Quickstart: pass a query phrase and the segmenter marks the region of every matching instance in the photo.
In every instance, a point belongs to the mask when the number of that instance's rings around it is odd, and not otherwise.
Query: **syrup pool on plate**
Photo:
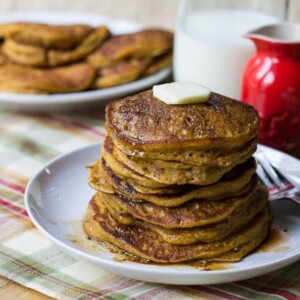
[[[278,23],[279,19],[263,13],[247,10],[221,9],[211,9],[191,12],[186,14],[183,19],[178,21],[176,28],[175,43],[174,66],[174,74],[176,81],[189,81],[203,84],[208,87],[213,91],[239,100],[242,73],[244,66],[255,50],[253,44],[248,40],[243,37],[245,33],[253,29],[264,25]]]

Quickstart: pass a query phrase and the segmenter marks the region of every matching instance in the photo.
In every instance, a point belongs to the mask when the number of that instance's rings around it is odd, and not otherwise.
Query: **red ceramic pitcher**
[[[241,100],[254,106],[257,110],[261,119],[259,138],[260,143],[282,150],[300,158],[300,25],[294,24],[279,24],[262,27],[256,30],[249,32],[245,36],[254,42],[257,50],[255,55],[248,62],[243,73]]]

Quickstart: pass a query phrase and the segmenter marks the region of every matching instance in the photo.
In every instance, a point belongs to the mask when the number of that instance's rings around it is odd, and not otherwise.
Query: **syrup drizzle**
[[[97,253],[101,252],[104,253],[108,250],[113,256],[114,260],[121,263],[132,262],[153,265],[170,267],[171,266],[189,266],[204,271],[226,270],[234,268],[234,263],[216,262],[211,262],[203,260],[196,260],[189,262],[173,264],[166,264],[154,263],[131,254],[113,245],[106,242],[89,238],[85,233],[83,229],[81,220],[75,220],[64,223],[72,228],[72,233],[68,233],[68,240],[77,247],[91,252]],[[290,240],[290,234],[289,230],[276,227],[270,229],[269,237],[253,252],[258,253],[283,252],[288,250],[289,246],[283,246]]]

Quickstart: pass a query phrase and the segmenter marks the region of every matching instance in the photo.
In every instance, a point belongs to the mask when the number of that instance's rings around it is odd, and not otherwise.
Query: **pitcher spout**
[[[293,58],[300,58],[300,24],[286,23],[277,24],[264,26],[256,29],[244,34],[244,37],[252,40],[256,47],[258,52],[263,51],[271,52],[280,55],[289,56]]]
[[[267,41],[275,43],[300,43],[300,24],[286,23],[281,23],[279,24],[269,25],[261,27],[260,27],[245,34],[244,37],[252,39],[258,39]]]

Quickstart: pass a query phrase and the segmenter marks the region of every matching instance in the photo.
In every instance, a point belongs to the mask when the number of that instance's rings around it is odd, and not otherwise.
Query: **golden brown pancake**
[[[97,78],[93,84],[93,88],[97,89],[110,87],[127,83],[136,80],[142,73],[148,65],[150,60],[148,58],[144,59],[133,59],[124,61],[120,61],[115,64],[111,66],[100,69],[98,72]]]
[[[3,54],[2,47],[0,49],[0,66],[2,65],[9,64],[10,62],[8,58]]]
[[[91,84],[95,75],[95,70],[89,63],[80,63],[68,66],[49,69],[34,69],[29,67],[14,65],[8,65],[0,66],[0,91],[22,93],[33,93],[38,94],[74,92],[87,89]]]
[[[193,200],[176,207],[161,207],[149,202],[132,200],[116,194],[109,194],[98,192],[96,195],[102,199],[108,206],[113,208],[120,213],[125,214],[125,213],[137,219],[169,229],[174,228],[191,228],[197,226],[204,226],[223,221],[232,215],[233,212],[241,209],[245,203],[253,202],[257,197],[261,198],[264,191],[264,189],[259,183],[253,190],[242,195],[212,201],[208,201],[199,199]]]
[[[136,159],[126,155],[115,147],[113,150],[113,156],[129,168],[145,177],[149,178],[157,182],[165,184],[179,184],[177,185],[188,184],[205,185],[214,183],[220,180],[224,174],[232,170],[235,166],[244,162],[253,154],[256,148],[255,144],[250,151],[247,151],[244,156],[240,156],[237,154],[234,160],[226,166],[212,165],[196,165],[178,162],[167,161],[155,159]]]
[[[200,242],[188,245],[174,245],[166,242],[155,232],[141,227],[121,224],[114,219],[103,204],[98,205],[93,201],[91,201],[84,221],[84,228],[89,237],[95,240],[104,241],[108,242],[124,250],[141,258],[160,263],[172,263],[188,261],[196,259],[206,259],[216,261],[239,261],[246,255],[259,245],[266,237],[268,233],[270,218],[270,214],[268,206],[252,220],[238,231],[233,233],[222,239],[208,243],[202,243]]]
[[[109,136],[113,139],[114,143],[118,142],[122,147],[132,151],[177,150],[196,149],[200,150],[213,149],[233,149],[243,145],[252,139],[257,135],[259,120],[257,113],[251,106],[215,93],[212,93],[208,101],[199,105],[168,105],[154,97],[151,90],[127,97],[128,98],[111,102],[106,108],[106,128]]]
[[[180,205],[192,199],[215,200],[220,198],[243,194],[256,183],[258,178],[254,175],[256,165],[254,159],[251,159],[242,165],[238,166],[224,176],[221,180],[214,184],[202,186],[188,185],[179,185],[162,188],[157,191],[153,188],[153,193],[142,193],[137,191],[134,186],[130,185],[127,181],[120,178],[108,167],[103,159],[89,168],[89,182],[92,188],[96,190],[108,193],[116,193],[132,199],[141,200],[145,200],[158,205],[170,207]]]
[[[181,162],[196,165],[213,165],[226,166],[231,165],[233,161],[237,160],[237,156],[241,160],[251,156],[251,153],[255,152],[257,143],[257,137],[256,137],[246,143],[242,146],[231,149],[223,149],[197,150],[193,149],[185,150],[179,149],[175,150],[163,151],[131,151],[124,147],[116,140],[115,146],[123,152],[129,156],[135,158],[149,159],[151,160],[155,159],[174,162]]]
[[[173,41],[173,37],[172,33],[164,30],[156,29],[147,29],[131,34],[116,36],[110,39],[106,42],[97,50],[88,57],[89,62],[93,64],[96,68],[101,68],[113,65],[115,62],[126,59],[132,58],[136,58],[151,57],[158,56],[166,52],[169,52],[172,48]]]
[[[13,62],[25,65],[32,66],[47,66],[47,55],[46,51],[43,47],[26,43],[21,43],[12,38],[7,38],[4,42],[2,48],[3,53]]]
[[[121,180],[127,184],[129,189],[133,188],[135,190],[139,193],[159,195],[175,193],[180,193],[182,190],[178,184],[174,185],[170,185],[161,183],[148,178],[133,170],[115,158],[110,151],[109,142],[108,144],[106,139],[102,148],[102,156],[105,163],[107,167],[111,169],[114,174]],[[233,185],[224,189],[224,193],[230,189],[234,192],[236,192],[238,187],[237,185]],[[102,172],[102,174],[97,174],[96,177],[100,178],[102,176],[106,175]],[[230,171],[224,175],[227,176],[232,171]],[[251,173],[251,166],[250,168],[249,168]],[[241,176],[241,181],[243,178]],[[253,166],[252,171],[253,173]]]
[[[153,74],[171,65],[172,64],[173,56],[172,51],[165,53],[154,58],[152,61],[143,73],[143,76],[148,76]]]
[[[220,222],[204,226],[200,226],[189,228],[177,228],[169,229],[162,226],[156,225],[143,221],[137,219],[125,213],[120,213],[116,208],[105,203],[108,210],[115,220],[122,224],[129,225],[135,225],[156,232],[162,239],[171,244],[185,245],[198,242],[209,242],[221,239],[238,230],[242,226],[247,223],[266,206],[268,199],[268,192],[264,189],[260,189],[256,196],[247,201],[243,202],[240,208],[235,210],[228,218]],[[94,199],[96,204],[99,204],[97,194]]]
[[[94,240],[108,242],[144,261],[164,263],[173,263],[189,261],[197,259],[208,261],[238,261],[258,246],[267,236],[270,223],[270,211],[268,203],[268,191],[258,180],[255,174],[256,164],[252,155],[256,150],[259,119],[255,110],[248,105],[212,92],[208,101],[200,104],[176,105],[168,105],[155,98],[151,90],[124,99],[111,102],[106,109],[106,127],[108,135],[104,141],[101,151],[101,158],[89,168],[89,183],[97,192],[90,202],[84,222],[84,228],[88,236]]]
[[[102,26],[95,29],[86,37],[83,40],[78,46],[73,49],[69,50],[65,50],[49,49],[45,47],[33,44],[16,41],[14,38],[6,38],[2,46],[3,52],[9,59],[17,63],[29,66],[39,67],[54,66],[62,65],[72,63],[80,60],[84,58],[105,40],[109,36],[109,32],[106,26]]]
[[[106,140],[103,147],[102,146],[101,154],[102,156],[105,160],[107,164],[113,171],[115,173],[121,178],[126,178],[126,180],[134,185],[137,183],[142,186],[151,188],[151,189],[155,188],[159,188],[169,186],[166,184],[157,182],[152,179],[146,177],[133,170],[117,159],[113,154],[113,150],[112,143],[106,143]]]
[[[77,47],[71,50],[66,51],[51,49],[47,52],[48,64],[50,66],[54,66],[72,63],[80,60],[84,58],[98,47],[110,36],[110,32],[106,26],[100,26],[94,30],[79,43]]]
[[[125,34],[111,37],[108,29],[105,25],[94,28],[88,25],[77,24],[71,25],[55,25],[25,22],[0,24],[0,38],[2,42],[0,52],[0,66],[13,64],[21,67],[8,69],[8,79],[1,79],[0,90],[10,92],[32,94],[75,92],[87,89],[102,89],[124,84],[156,72],[171,63],[171,55],[173,35],[168,31],[157,29],[149,29],[131,34]],[[90,67],[85,67],[91,70],[94,64],[93,79],[90,83],[91,76],[87,73],[74,73],[71,77],[68,70],[77,71],[72,64],[86,61],[92,63]],[[62,73],[53,67],[65,66],[70,68],[63,71],[62,84],[55,84],[52,73]],[[46,80],[37,79],[42,68],[44,68]],[[77,88],[72,86],[75,81],[81,82]],[[87,74],[86,84],[83,84],[83,74]],[[20,81],[22,76],[26,76],[26,80]],[[16,78],[16,82],[10,82],[11,78]],[[105,59],[101,64],[97,63],[101,59]],[[22,66],[31,68],[22,70]]]
[[[0,38],[12,38],[18,42],[27,43],[39,46],[48,48],[61,49],[71,49],[77,45],[92,31],[92,27],[87,25],[76,24],[70,25],[50,25],[38,23],[34,23],[18,22],[19,23],[0,24]]]
[[[228,161],[226,166],[213,165],[198,165],[172,161],[165,161],[161,160],[137,158],[128,156],[114,146],[109,137],[105,140],[102,152],[103,157],[107,162],[109,167],[114,170],[118,167],[118,162],[145,178],[146,178],[158,183],[171,185],[176,184],[197,184],[201,185],[213,183],[221,179],[222,176],[238,164],[242,163],[246,160],[251,157],[256,148],[256,143],[254,143],[244,151],[235,156],[232,161]],[[113,165],[116,159],[118,161],[116,166]]]

